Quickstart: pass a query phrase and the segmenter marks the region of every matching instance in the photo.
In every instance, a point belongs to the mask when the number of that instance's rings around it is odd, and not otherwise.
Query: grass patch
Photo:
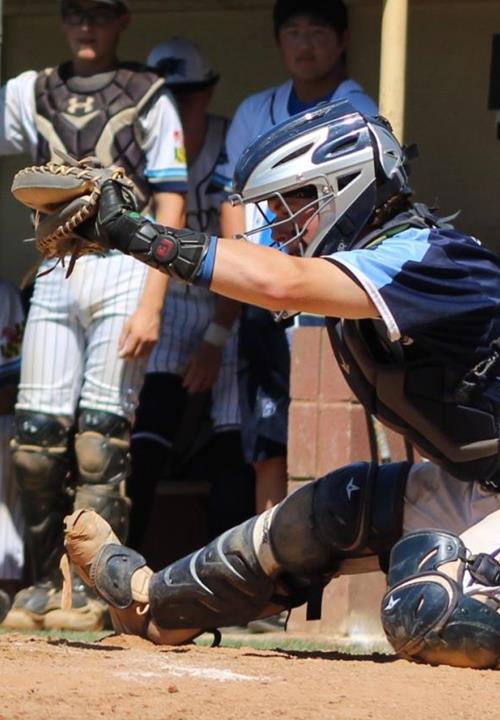
[[[351,638],[334,638],[282,633],[270,633],[254,634],[250,633],[226,634],[222,633],[222,640],[220,646],[228,648],[250,648],[264,650],[273,650],[315,652],[315,651],[338,652],[349,655],[393,654],[389,646],[382,639],[365,642],[356,641]],[[0,635],[18,635],[43,637],[53,639],[62,639],[72,642],[95,644],[114,634],[111,630],[95,632],[53,631],[35,630],[29,631],[0,629]],[[204,647],[212,646],[213,638],[211,634],[207,633],[194,640],[195,644]]]
[[[226,634],[222,631],[221,647],[240,648],[247,647],[264,650],[307,651],[323,651],[338,652],[355,655],[384,654],[393,654],[388,644],[382,639],[377,639],[366,641],[358,641],[348,638],[323,637],[282,633],[258,634],[244,633],[236,635]],[[205,634],[195,640],[195,644],[203,646],[211,646],[213,639],[213,635]]]
[[[31,637],[36,636],[48,638],[63,639],[74,642],[79,642],[92,644],[100,641],[109,636],[114,634],[112,630],[78,632],[74,631],[38,630],[13,630],[0,628],[0,635],[22,635]]]

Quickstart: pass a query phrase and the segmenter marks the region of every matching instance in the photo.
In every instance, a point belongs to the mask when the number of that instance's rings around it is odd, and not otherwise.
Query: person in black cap
[[[62,535],[62,518],[68,506],[99,508],[123,538],[127,533],[129,502],[124,489],[129,466],[129,435],[144,370],[144,357],[158,338],[166,281],[153,271],[147,274],[112,251],[104,255],[88,254],[86,273],[75,272],[67,281],[63,264],[44,263],[36,281],[25,333],[13,445],[13,459],[26,522],[26,543],[35,584],[18,592],[3,625],[10,628],[95,630],[103,626],[104,606],[86,594],[81,584],[74,584],[74,609],[68,612],[61,610],[59,559]],[[150,207],[158,219],[183,227],[187,173],[181,123],[161,77],[140,65],[117,60],[118,43],[131,18],[125,0],[63,0],[60,6],[63,33],[71,51],[71,60],[39,73],[30,70],[7,82],[0,97],[0,153],[30,152],[37,164],[59,159],[58,150],[78,159],[94,155],[105,165],[118,163],[134,181],[140,210]]]

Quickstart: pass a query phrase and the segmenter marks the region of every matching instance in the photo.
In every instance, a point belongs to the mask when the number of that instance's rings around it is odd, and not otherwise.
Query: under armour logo
[[[400,601],[400,597],[395,599],[391,594],[387,603],[384,608],[383,607],[384,612],[388,612],[392,610]]]
[[[345,361],[343,357],[339,353],[339,364],[341,368],[346,375],[350,374],[350,365]]]
[[[94,96],[86,96],[85,100],[75,96],[73,96],[68,99],[67,110],[68,113],[74,115],[84,115],[89,113],[93,111],[95,100]]]
[[[355,484],[354,479],[355,478],[351,478],[348,483],[346,487],[347,496],[349,501],[351,500],[351,496],[354,491],[360,490],[359,486]]]

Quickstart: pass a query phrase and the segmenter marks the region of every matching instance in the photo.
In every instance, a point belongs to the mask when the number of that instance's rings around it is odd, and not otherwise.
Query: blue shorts
[[[290,363],[290,353],[285,327],[280,323],[276,323],[269,311],[247,305],[243,308],[240,325],[238,356],[238,383],[241,417],[241,433],[245,462],[254,462],[276,457],[286,456],[288,420]]]

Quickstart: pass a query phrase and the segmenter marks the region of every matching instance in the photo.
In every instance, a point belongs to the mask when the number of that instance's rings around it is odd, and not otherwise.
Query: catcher
[[[500,470],[499,465],[500,259],[472,239],[443,224],[424,205],[412,204],[404,153],[384,119],[367,119],[344,100],[301,114],[264,135],[244,153],[236,168],[236,202],[266,202],[273,213],[269,223],[276,249],[162,227],[136,215],[121,184],[109,179],[102,184],[98,215],[77,228],[78,235],[121,250],[174,277],[288,315],[289,309],[325,314],[332,346],[346,379],[364,407],[413,442],[433,462],[378,465],[362,462],[338,469],[293,493],[277,506],[231,530],[197,552],[153,574],[141,555],[121,545],[105,521],[92,511],[80,510],[66,518],[66,550],[79,573],[110,605],[116,629],[168,644],[185,643],[205,630],[248,621],[297,606],[336,575],[382,568],[388,572],[388,588],[381,610],[386,634],[400,656],[419,661],[484,668],[496,666],[500,658]],[[33,191],[50,180],[49,174],[31,175]],[[21,194],[31,194],[26,181]]]

